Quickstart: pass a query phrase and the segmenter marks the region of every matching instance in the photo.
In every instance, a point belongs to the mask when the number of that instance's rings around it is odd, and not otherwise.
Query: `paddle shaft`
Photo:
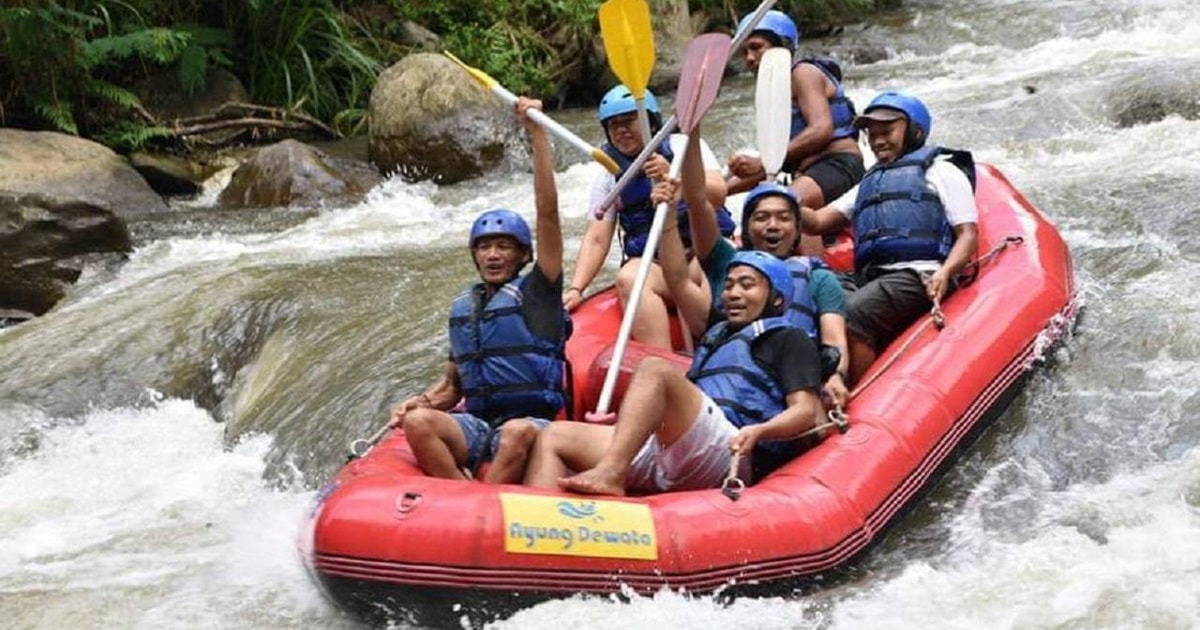
[[[620,171],[619,167],[613,159],[602,150],[591,145],[552,119],[540,110],[530,108],[527,112],[527,116],[537,124],[564,140],[582,152],[589,155],[611,173],[615,175]],[[468,65],[448,51],[443,51],[446,56],[465,70],[475,81],[498,97],[505,103],[511,106],[517,102],[518,97],[485,72]]]
[[[675,109],[680,122],[684,143],[673,160],[668,177],[677,181],[687,152],[688,134],[694,133],[702,117],[715,101],[729,54],[728,36],[719,34],[706,34],[694,39],[686,52],[682,79],[676,96]],[[608,413],[619,370],[646,283],[666,220],[677,221],[675,213],[670,211],[673,201],[657,205],[644,250],[638,262],[639,266],[632,291],[627,299],[617,340],[599,400],[598,413]]]
[[[555,121],[538,109],[530,108],[525,112],[529,118],[552,133],[569,143],[580,151],[589,155],[611,173],[615,174],[619,172],[619,166],[602,150],[591,145]],[[511,106],[517,102],[517,96],[496,82],[491,87],[491,92]]]
[[[673,115],[663,122],[662,128],[646,144],[627,170],[620,177],[613,188],[604,199],[600,205],[601,210],[611,207],[625,187],[640,173],[650,155],[676,128],[678,124],[677,116]],[[764,0],[751,15],[746,27],[736,34],[730,45],[730,51],[736,51],[754,29],[761,19],[774,5],[777,0]]]
[[[604,414],[609,411],[621,362],[630,338],[633,324],[657,249],[660,237],[669,213],[672,221],[677,219],[669,211],[671,203],[665,202],[658,204],[641,258],[630,297],[627,302],[616,342],[597,406],[597,414]],[[686,141],[684,146],[676,155],[671,165],[668,178],[678,179],[687,149]]]

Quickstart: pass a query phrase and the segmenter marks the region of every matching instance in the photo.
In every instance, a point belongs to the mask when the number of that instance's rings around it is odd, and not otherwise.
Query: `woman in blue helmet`
[[[953,280],[970,260],[978,245],[978,212],[974,198],[974,164],[970,153],[926,144],[933,120],[925,103],[905,92],[885,91],[875,97],[854,124],[866,129],[871,148],[878,161],[856,187],[821,209],[802,208],[802,229],[812,234],[835,232],[852,223],[855,231],[855,284],[846,299],[852,381],[861,376],[888,344],[953,289]]]
[[[855,117],[854,105],[845,93],[839,68],[829,60],[813,58],[795,59],[792,71],[793,115],[786,160],[782,171],[793,175],[792,185],[803,206],[817,208],[842,195],[860,180],[864,172],[863,157],[858,145],[858,130],[853,124]],[[783,47],[794,53],[800,38],[795,22],[785,12],[768,11],[743,43],[742,54],[748,69],[756,74],[764,51],[774,47]],[[747,191],[766,176],[760,157],[739,153],[731,157],[728,165],[732,176],[729,182],[729,193]],[[819,256],[824,252],[819,239],[804,237],[801,242],[802,254]],[[739,30],[746,28],[749,15],[739,23]]]
[[[613,207],[601,209],[600,205],[613,189],[619,176],[603,172],[594,180],[589,199],[590,221],[575,264],[572,280],[562,300],[568,310],[574,310],[582,301],[584,292],[599,272],[606,259],[617,227],[621,227],[622,266],[615,280],[622,304],[628,303],[638,266],[627,264],[642,257],[655,208],[649,199],[653,181],[666,177],[672,157],[683,137],[676,134],[647,160],[643,175],[635,179],[622,191]],[[618,85],[607,92],[599,105],[599,117],[607,140],[601,147],[625,170],[646,145],[637,123],[636,104],[631,92],[624,85]],[[632,330],[632,338],[648,345],[671,349],[667,292],[656,264],[649,275]],[[708,147],[702,146],[703,158],[708,174],[708,198],[719,215],[718,220],[730,235],[736,227],[724,207],[725,187],[717,160]],[[661,127],[661,115],[655,96],[647,90],[645,98],[653,133]],[[686,222],[687,210],[676,207],[680,221]],[[694,277],[697,283],[703,282],[703,275],[696,265]]]
[[[492,209],[478,216],[471,229],[469,247],[481,280],[455,298],[449,316],[450,355],[440,380],[424,392],[406,400],[392,410],[392,425],[402,425],[419,466],[430,476],[457,479],[469,478],[479,462],[492,460],[484,480],[491,483],[517,483],[524,474],[527,455],[537,435],[564,406],[564,345],[571,328],[562,303],[562,240],[551,151],[545,129],[527,118],[529,108],[541,109],[541,101],[520,98],[515,109],[530,136],[533,151],[535,202],[537,213],[536,260],[529,226],[519,214],[507,209]],[[462,400],[466,405],[463,413],[449,412]],[[533,269],[522,277],[521,270],[532,261]]]

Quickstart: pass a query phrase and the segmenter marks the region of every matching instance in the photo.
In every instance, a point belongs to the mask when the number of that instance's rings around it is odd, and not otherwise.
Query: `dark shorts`
[[[865,172],[864,163],[862,157],[847,153],[833,153],[820,158],[803,171],[801,175],[812,178],[821,190],[827,204],[842,196],[861,180]]]
[[[500,430],[491,431],[487,422],[469,413],[453,413],[449,414],[457,421],[465,436],[468,450],[468,461],[472,466],[484,461],[490,461],[498,448],[500,437]],[[522,421],[530,422],[535,425],[539,431],[549,425],[549,420],[538,418],[515,418],[505,422]]]
[[[860,285],[846,287],[847,328],[849,333],[863,340],[877,352],[881,352],[909,326],[932,308],[932,302],[927,296],[922,275],[912,269],[889,270]]]

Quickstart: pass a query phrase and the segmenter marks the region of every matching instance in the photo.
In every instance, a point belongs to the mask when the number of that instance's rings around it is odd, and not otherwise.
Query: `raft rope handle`
[[[728,474],[721,486],[721,492],[732,501],[737,501],[741,494],[745,490],[746,486],[744,481],[738,477],[738,471],[741,457],[740,453],[735,452],[731,455],[730,468]]]
[[[944,314],[941,313],[940,304],[935,300],[931,314],[931,318],[926,320],[910,334],[900,349],[896,351],[880,369],[874,372],[870,378],[858,384],[850,394],[848,399],[852,400],[885,373],[904,353],[931,323],[941,329],[945,326]],[[1005,238],[986,253],[965,265],[963,272],[958,277],[961,286],[965,286],[975,281],[982,266],[997,256],[1011,244],[1020,244],[1024,242],[1024,236],[1010,236]],[[966,269],[972,269],[969,274]],[[938,323],[940,314],[940,326]]]
[[[394,426],[390,420],[373,434],[369,437],[365,439],[360,438],[352,441],[349,448],[349,452],[348,461],[365,456],[382,438]]]
[[[930,310],[930,314],[931,320],[936,328],[940,331],[945,328],[945,316],[941,308],[940,302],[940,298],[932,300],[934,301]]]

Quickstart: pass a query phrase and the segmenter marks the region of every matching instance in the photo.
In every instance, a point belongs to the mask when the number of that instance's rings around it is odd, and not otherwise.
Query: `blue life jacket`
[[[947,220],[943,202],[926,180],[926,171],[939,155],[951,155],[951,161],[965,173],[974,188],[974,163],[970,152],[927,146],[908,153],[889,163],[877,163],[860,181],[853,218],[855,237],[855,268],[861,272],[871,265],[923,260],[945,260],[953,243],[953,231]]]
[[[649,197],[654,183],[642,172],[632,179],[620,194],[623,209],[617,214],[622,233],[622,248],[625,258],[640,257],[644,251],[656,209]],[[686,203],[681,201],[676,209],[679,232],[685,248],[691,248],[691,234]],[[631,166],[634,159],[620,152],[608,142],[600,148],[618,164],[620,171],[614,177],[618,180]],[[726,208],[722,207],[717,210],[718,227],[723,236],[731,238],[736,228],[731,214]],[[670,162],[674,157],[668,141],[663,141],[656,151]]]
[[[792,302],[784,316],[789,322],[805,331],[808,336],[815,341],[819,339],[819,332],[817,307],[813,298],[810,283],[812,270],[820,268],[828,269],[824,262],[816,258],[804,256],[792,256],[785,261],[791,273],[793,280],[793,291]]]
[[[455,297],[450,311],[449,330],[452,360],[456,363],[468,412],[496,426],[506,420],[516,417],[552,418],[564,405],[564,342],[569,333],[569,319],[563,310],[563,335],[558,343],[537,336],[526,324],[521,292],[528,276],[521,276],[500,287],[486,304],[480,305],[486,290],[482,282]]]
[[[807,58],[796,60],[793,65],[793,69],[803,63],[810,63],[820,69],[832,83],[835,88],[835,95],[828,100],[834,129],[830,142],[844,138],[858,138],[858,130],[853,124],[856,114],[855,106],[849,97],[845,93],[844,87],[841,81],[841,69],[833,60],[824,58]],[[799,107],[793,104],[790,137],[794,138],[802,132],[808,125]]]
[[[781,387],[753,358],[751,350],[754,342],[767,331],[794,326],[785,317],[769,317],[757,320],[730,334],[728,322],[721,322],[709,329],[698,346],[687,376],[721,408],[729,422],[738,427],[764,423],[786,409],[786,394]],[[755,450],[755,470],[760,471],[760,463],[768,462],[776,467],[791,458],[797,451],[796,445],[789,441],[766,441],[757,444]]]

